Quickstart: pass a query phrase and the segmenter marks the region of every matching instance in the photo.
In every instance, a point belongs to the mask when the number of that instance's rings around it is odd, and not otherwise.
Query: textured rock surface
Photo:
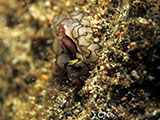
[[[95,118],[98,120],[98,112],[113,113],[115,120],[132,120],[136,119],[147,120],[156,120],[160,114],[160,97],[159,93],[160,81],[160,62],[160,2],[157,0],[130,0],[121,1],[121,0],[68,0],[40,0],[36,1],[30,0],[21,1],[17,0],[0,0],[0,120],[38,120],[42,119],[47,120],[89,120],[93,115],[93,111],[97,113]],[[56,58],[53,52],[53,45],[54,39],[53,35],[54,31],[51,31],[51,26],[53,18],[58,14],[69,15],[67,14],[75,10],[82,11],[89,14],[89,15],[94,33],[92,40],[97,43],[102,47],[99,53],[100,56],[96,67],[91,70],[88,79],[83,82],[72,80],[68,80],[61,72],[56,70],[55,62]],[[102,120],[108,118],[107,114]]]

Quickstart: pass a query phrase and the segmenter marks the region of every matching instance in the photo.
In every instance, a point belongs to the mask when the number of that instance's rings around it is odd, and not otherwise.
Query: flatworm
[[[57,56],[56,61],[56,65],[61,69],[67,72],[67,74],[68,78],[73,79],[80,79],[87,75],[89,70],[91,69],[91,65],[95,65],[98,59],[97,50],[99,50],[100,46],[92,41],[91,38],[92,34],[93,36],[93,31],[91,27],[90,21],[88,18],[88,14],[82,12],[74,11],[75,12],[71,12],[68,16],[60,15],[60,14],[54,17],[53,22],[53,26],[52,26],[56,32],[55,36],[54,37],[53,50]]]

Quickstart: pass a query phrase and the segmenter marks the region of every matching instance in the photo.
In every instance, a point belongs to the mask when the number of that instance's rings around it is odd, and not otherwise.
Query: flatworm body
[[[88,14],[81,12],[74,11],[69,14],[69,16],[59,15],[55,16],[54,20],[53,21],[53,27],[56,32],[53,47],[53,49],[57,57],[56,61],[56,65],[61,69],[67,72],[68,78],[75,79],[80,79],[87,75],[88,71],[91,69],[91,65],[95,65],[95,64],[98,59],[97,50],[99,50],[100,48],[101,47],[97,44],[93,43],[93,40],[91,40],[91,35],[92,37],[93,32],[92,28],[90,26],[90,22],[88,18]]]

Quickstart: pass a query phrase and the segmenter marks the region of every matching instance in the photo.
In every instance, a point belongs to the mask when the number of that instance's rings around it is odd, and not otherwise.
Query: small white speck
[[[75,11],[78,11],[80,9],[77,7],[75,7]]]

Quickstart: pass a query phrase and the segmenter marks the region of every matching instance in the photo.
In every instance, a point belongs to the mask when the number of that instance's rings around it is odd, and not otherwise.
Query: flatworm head
[[[89,15],[85,13],[76,11],[73,12],[71,12],[68,16],[60,15],[55,16],[53,22],[53,27],[56,32],[54,41],[53,45],[53,49],[57,57],[56,59],[56,63],[59,68],[64,70],[68,73],[68,77],[71,78],[78,78],[78,80],[81,76],[85,76],[87,74],[91,67],[90,66],[96,63],[98,59],[97,51],[101,48],[100,47],[98,44],[92,42],[94,41],[90,39],[93,33],[93,31],[90,24],[90,20],[88,18]]]

